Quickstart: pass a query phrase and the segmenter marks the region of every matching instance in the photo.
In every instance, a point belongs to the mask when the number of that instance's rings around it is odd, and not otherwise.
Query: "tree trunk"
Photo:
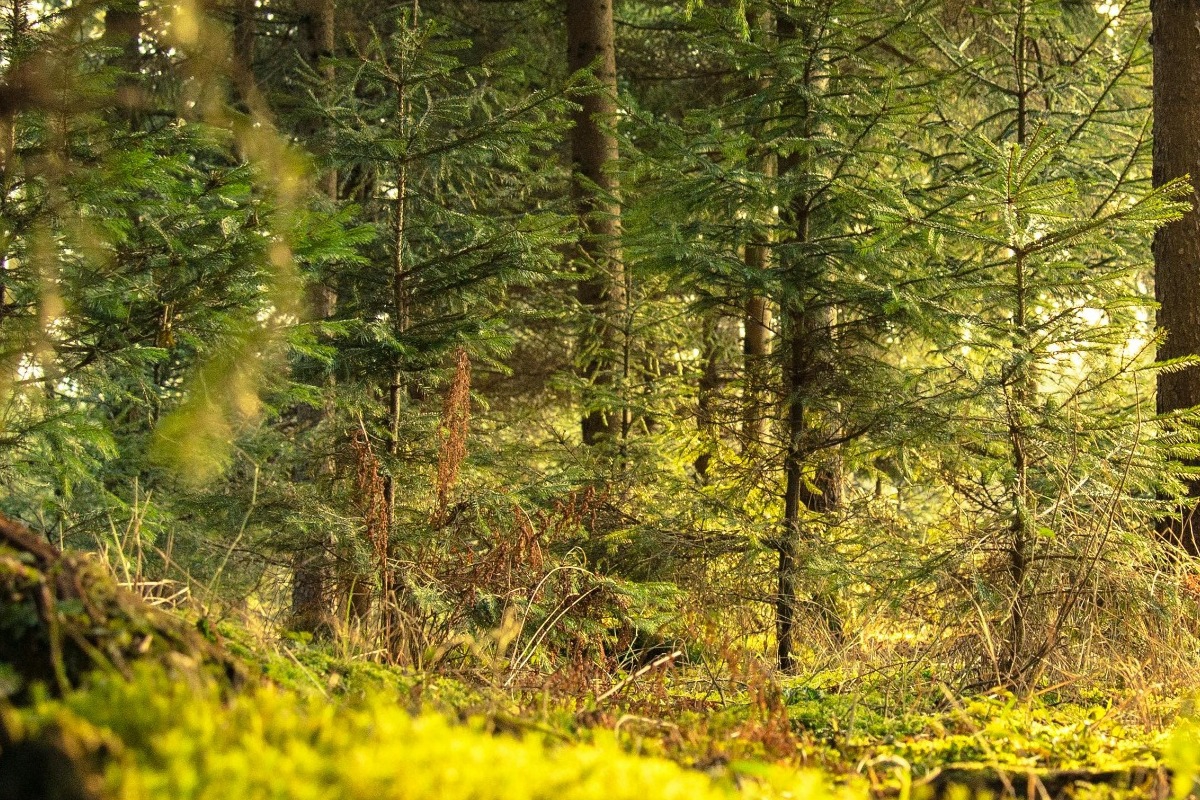
[[[334,79],[334,69],[331,63],[321,63],[334,56],[335,46],[335,6],[333,0],[298,0],[298,9],[301,19],[301,36],[300,47],[302,59],[328,84]],[[322,173],[318,180],[319,189],[328,197],[337,199],[338,178],[336,170],[329,169]],[[302,137],[302,141],[308,141],[311,137]],[[306,132],[311,134],[316,132],[311,130]]]
[[[801,565],[801,545],[815,535],[804,523],[803,514],[828,515],[840,510],[844,497],[844,479],[840,455],[829,441],[837,436],[826,421],[813,420],[808,408],[811,398],[825,388],[834,357],[833,310],[830,306],[810,307],[799,306],[788,309],[785,320],[787,335],[787,358],[785,369],[787,395],[784,515],[779,545],[777,615],[777,644],[780,669],[786,672],[794,668],[793,641],[798,602],[797,574]],[[832,641],[839,644],[844,636],[843,622],[834,596],[823,588],[810,594],[810,600]],[[802,209],[797,228],[797,237],[807,237],[807,211]]]
[[[108,63],[121,71],[115,89],[115,106],[132,127],[136,125],[138,109],[144,104],[138,82],[141,58],[139,47],[143,22],[138,0],[114,0],[105,8],[103,43],[105,47],[112,48],[115,52],[109,56]]]
[[[139,41],[142,29],[142,16],[137,0],[114,0],[105,9],[105,28],[103,36],[104,47],[115,49],[117,53],[109,57],[109,65],[118,66],[130,73],[136,73],[140,62]]]
[[[240,68],[252,74],[256,51],[257,21],[256,0],[235,0],[232,38],[233,56]]]
[[[784,376],[787,393],[784,514],[780,532],[776,607],[777,627],[777,651],[780,670],[787,672],[794,668],[793,641],[798,605],[797,581],[803,540],[813,535],[804,524],[801,512],[824,515],[835,511],[842,505],[843,482],[840,458],[830,441],[837,435],[826,420],[813,420],[809,408],[811,401],[829,390],[828,376],[836,357],[833,335],[834,308],[825,301],[797,289],[813,285],[820,276],[795,247],[787,269],[793,285],[793,298],[783,308],[787,337]],[[793,245],[801,246],[811,240],[811,198],[803,193],[794,197],[787,212]],[[843,632],[835,598],[822,589],[810,596],[833,642],[840,642]],[[807,95],[794,110],[806,141],[816,133],[817,125]],[[799,151],[779,161],[779,176],[809,168],[808,155]],[[815,66],[820,59],[812,58],[804,79],[809,92],[820,89],[825,80]],[[776,24],[780,39],[797,37],[799,31],[794,21],[781,15]],[[810,476],[804,475],[814,457],[819,461]]]
[[[422,648],[419,638],[407,621],[414,617],[413,601],[406,587],[408,583],[398,563],[389,538],[381,547],[380,584],[382,603],[382,634],[385,648],[394,663],[407,659],[409,664],[419,665]],[[397,340],[403,340],[412,325],[413,305],[413,280],[406,259],[408,241],[409,181],[408,159],[404,157],[397,160],[395,167],[396,195],[392,222],[393,248],[391,289],[393,334]],[[385,527],[390,534],[397,501],[395,476],[391,472],[400,456],[400,431],[405,399],[418,402],[422,399],[421,388],[406,376],[404,358],[398,358],[392,365],[391,380],[386,393],[388,426],[387,451],[392,463],[383,479]],[[407,139],[409,132],[408,66],[403,57],[399,62],[396,107],[396,131],[398,140]],[[407,21],[410,31],[416,31],[420,18],[419,0],[412,0]]]
[[[617,439],[630,428],[626,409],[611,399],[618,388],[616,379],[621,365],[628,362],[625,323],[627,289],[621,242],[619,183],[614,171],[619,155],[615,128],[618,120],[614,25],[611,0],[567,0],[568,67],[573,72],[589,68],[601,91],[581,93],[572,98],[580,107],[575,114],[571,141],[573,165],[572,195],[581,225],[581,236],[574,253],[580,276],[577,298],[594,319],[581,342],[582,359],[581,374],[590,387],[585,391],[582,430],[584,444],[592,445],[604,438]]]
[[[1155,291],[1159,306],[1157,324],[1168,336],[1157,353],[1160,360],[1200,354],[1200,307],[1196,293],[1200,282],[1200,216],[1195,207],[1200,200],[1200,84],[1195,76],[1200,75],[1200,6],[1190,0],[1153,0],[1152,11],[1154,146],[1153,180],[1155,187],[1189,174],[1193,184],[1193,209],[1184,218],[1160,228],[1154,239]],[[1157,411],[1167,413],[1200,405],[1200,368],[1192,367],[1184,370],[1160,373],[1157,379]],[[1181,508],[1179,517],[1161,522],[1159,530],[1193,556],[1200,555],[1200,520],[1197,516],[1200,481],[1192,481],[1187,488],[1190,501]]]
[[[725,383],[721,374],[721,317],[716,311],[710,311],[704,316],[701,353],[702,369],[698,385],[697,426],[701,441],[701,451],[693,463],[697,478],[702,484],[707,481],[708,471],[719,434],[716,416],[719,395]]]
[[[772,314],[768,298],[753,294],[745,303],[743,349],[744,381],[743,439],[745,453],[753,454],[764,440],[772,413],[772,405],[766,397],[769,378],[772,335]],[[769,266],[769,248],[766,242],[754,242],[746,246],[744,260],[748,270],[765,271]],[[774,155],[763,159],[762,171],[768,179],[774,177],[775,169]]]
[[[1033,443],[1026,417],[1029,409],[1039,406],[1036,375],[1031,367],[1035,356],[1031,352],[1028,332],[1029,310],[1036,297],[1036,292],[1030,289],[1030,273],[1025,257],[1014,253],[1012,264],[1014,297],[1012,323],[1015,335],[1013,360],[1007,370],[1012,374],[1007,406],[1009,448],[1014,479],[1009,493],[1014,513],[1009,529],[1008,558],[1011,584],[1008,618],[1000,670],[1015,687],[1028,686],[1028,673],[1038,668],[1041,656],[1028,652],[1030,607],[1036,581],[1030,573],[1035,560],[1036,539],[1033,522],[1036,515],[1036,496],[1031,488],[1029,452]],[[1028,56],[1030,45],[1027,33],[1027,6],[1019,4],[1013,55],[1015,85],[1016,143],[1023,148],[1027,145],[1030,131],[1029,114],[1030,81]]]
[[[332,617],[329,601],[328,585],[331,580],[329,558],[330,542],[324,540],[306,544],[293,557],[292,626],[298,630],[318,633],[331,624]],[[300,56],[329,83],[334,79],[333,66],[321,62],[335,54],[334,0],[300,0],[298,7],[301,19]],[[334,289],[326,283],[314,282],[308,288],[309,312],[315,320],[329,320],[335,313],[337,297]],[[338,180],[336,170],[327,170],[318,177],[318,190],[336,203]],[[304,427],[316,426],[324,416],[324,411],[305,409],[300,412]],[[306,141],[314,132],[311,125],[301,138]],[[352,580],[351,585],[357,586],[360,581]],[[317,471],[327,472],[324,465]],[[245,31],[234,31],[244,36]],[[308,475],[309,481],[317,476]]]
[[[742,432],[744,453],[752,456],[762,444],[775,406],[766,399],[770,376],[770,357],[772,336],[772,313],[769,298],[759,295],[751,295],[745,302],[743,351],[744,385]],[[751,242],[745,247],[744,262],[749,272],[765,272],[770,266],[770,241],[760,240]],[[775,15],[769,10],[755,15],[747,4],[743,12],[747,15],[747,26],[765,41],[776,34]],[[765,180],[770,181],[777,177],[778,158],[775,152],[760,152],[758,156],[758,168]],[[770,89],[771,77],[762,77],[746,87],[750,95]],[[776,215],[773,210],[766,210],[772,216]]]

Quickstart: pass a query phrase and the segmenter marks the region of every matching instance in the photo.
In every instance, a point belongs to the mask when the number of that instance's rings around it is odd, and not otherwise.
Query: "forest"
[[[0,0],[0,800],[319,799],[473,800],[1171,798],[1200,797],[1200,312],[1200,2],[1163,0]]]

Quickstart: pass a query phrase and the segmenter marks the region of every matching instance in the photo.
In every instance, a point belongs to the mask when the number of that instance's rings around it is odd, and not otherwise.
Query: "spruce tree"
[[[1120,626],[1111,598],[1146,593],[1138,573],[1158,557],[1148,534],[1155,493],[1172,484],[1174,435],[1165,435],[1148,403],[1152,347],[1146,244],[1150,232],[1182,214],[1180,182],[1148,188],[1149,122],[1142,99],[1149,69],[1145,9],[1130,5],[1100,9],[1064,3],[1016,1],[927,17],[928,64],[941,64],[949,78],[977,87],[968,103],[938,92],[936,124],[929,127],[940,155],[916,197],[941,271],[924,317],[943,331],[933,337],[936,355],[922,379],[940,430],[930,445],[953,498],[969,510],[966,526],[948,525],[960,572],[973,582],[963,601],[986,611],[975,652],[985,679],[1030,688],[1063,652],[1070,630],[1084,626]],[[952,44],[967,30],[974,36],[965,47]]]
[[[793,665],[792,643],[802,597],[806,595],[827,635],[836,639],[842,626],[830,579],[809,568],[816,561],[836,561],[828,556],[844,491],[845,447],[879,424],[883,394],[876,390],[888,368],[870,342],[885,320],[878,312],[878,290],[896,275],[888,260],[867,258],[857,245],[876,228],[873,211],[889,171],[903,167],[904,155],[885,148],[907,111],[896,91],[905,81],[903,70],[886,61],[886,48],[859,53],[862,40],[884,41],[904,29],[905,14],[883,15],[852,3],[827,3],[812,7],[775,7],[775,33],[742,39],[713,38],[722,47],[733,47],[734,62],[752,75],[760,75],[760,91],[748,96],[740,86],[722,112],[739,114],[728,135],[715,128],[726,160],[681,183],[724,233],[706,232],[692,258],[702,257],[716,286],[744,304],[760,305],[764,295],[779,309],[782,327],[774,394],[783,407],[775,448],[758,456],[772,458],[783,484],[776,489],[778,526],[769,539],[778,555],[776,605],[779,662],[785,670]],[[710,259],[730,244],[741,245],[751,257],[748,271],[735,249]],[[778,171],[762,169],[764,151],[778,159]],[[755,378],[748,373],[747,403],[756,404]],[[772,255],[764,270],[754,249],[766,247]],[[722,219],[742,220],[735,226],[719,224]],[[746,337],[757,332],[747,324]]]

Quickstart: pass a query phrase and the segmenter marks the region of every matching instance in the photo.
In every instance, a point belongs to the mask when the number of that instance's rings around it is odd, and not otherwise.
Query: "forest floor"
[[[36,548],[0,546],[0,622],[6,649],[0,660],[23,663],[0,671],[0,800],[132,798],[322,798],[430,800],[791,798],[855,800],[1005,796],[1044,800],[1060,797],[1181,798],[1194,794],[1200,766],[1200,734],[1184,692],[1153,687],[1056,686],[1023,698],[997,690],[956,695],[927,670],[899,678],[842,665],[798,677],[781,677],[761,668],[715,679],[707,666],[660,659],[639,675],[618,675],[587,685],[567,675],[533,677],[501,669],[429,673],[384,666],[344,641],[318,644],[303,637],[276,639],[231,622],[212,625],[192,612],[162,612],[116,593],[93,562]]]
[[[908,705],[888,696],[892,689],[857,681],[851,690],[834,680],[762,677],[737,689],[705,690],[690,667],[656,669],[597,703],[596,695],[506,688],[495,676],[418,673],[336,653],[336,648],[293,640],[265,647],[240,629],[223,624],[221,640],[250,666],[251,678],[236,690],[161,661],[138,664],[126,675],[100,671],[60,698],[36,691],[31,704],[6,710],[10,739],[48,743],[77,766],[86,794],[45,796],[135,798],[553,798],[850,798],[1095,797],[1162,798],[1189,795],[1200,749],[1200,730],[1182,721],[1180,704],[1102,690],[1071,694],[1048,692],[1024,700],[998,691],[963,697],[916,687]],[[0,798],[41,796],[3,793],[12,772],[0,755]]]

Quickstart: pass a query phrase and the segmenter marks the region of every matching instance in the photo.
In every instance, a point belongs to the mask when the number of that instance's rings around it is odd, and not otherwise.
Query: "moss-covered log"
[[[30,686],[40,682],[58,694],[78,685],[83,676],[95,669],[115,670],[127,675],[130,662],[140,659],[158,659],[177,669],[208,673],[229,684],[241,683],[246,668],[216,642],[212,642],[186,621],[153,608],[136,595],[118,586],[106,566],[91,555],[64,553],[19,523],[0,515],[0,663],[8,666],[9,692],[18,703],[27,698]]]

